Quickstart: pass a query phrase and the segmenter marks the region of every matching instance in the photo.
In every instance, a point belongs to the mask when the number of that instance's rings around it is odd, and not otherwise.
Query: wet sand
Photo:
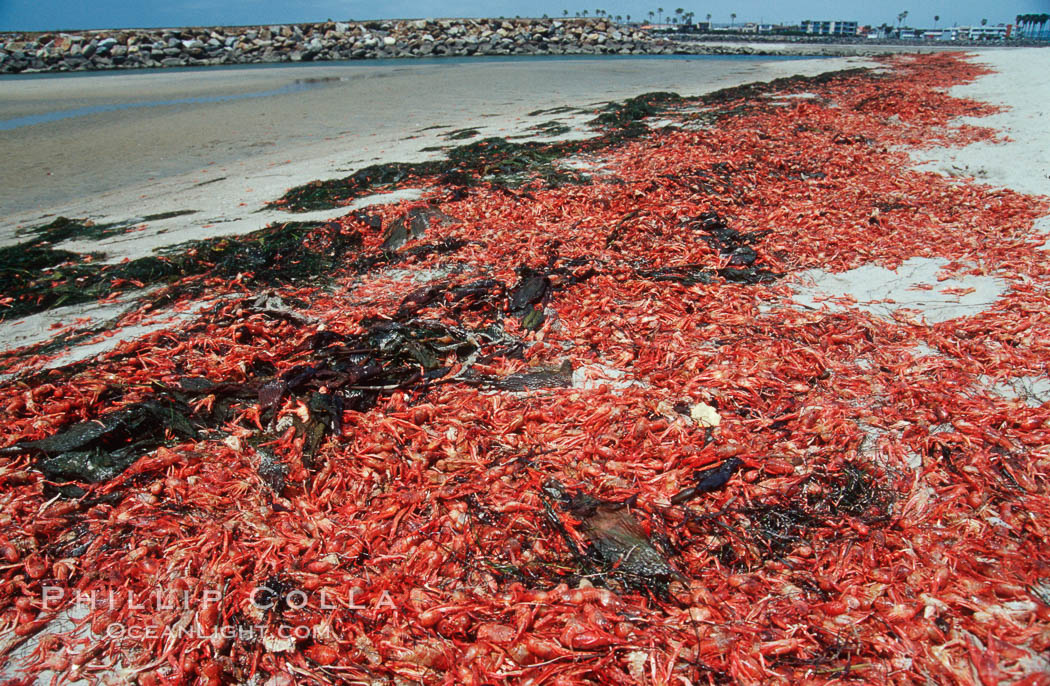
[[[254,213],[289,187],[318,178],[336,177],[378,160],[416,160],[435,155],[422,149],[447,142],[439,134],[464,127],[478,127],[482,135],[509,135],[556,117],[528,117],[528,112],[561,106],[578,107],[660,90],[697,94],[733,85],[795,74],[814,74],[866,63],[858,58],[787,60],[698,57],[677,59],[629,58],[413,62],[106,74],[53,78],[4,79],[0,120],[78,108],[265,92],[301,84],[303,91],[258,98],[123,109],[0,131],[0,208],[0,243],[14,242],[16,228],[38,224],[54,215],[113,220],[177,210],[196,209],[197,213],[170,226],[180,240],[216,234],[201,226],[221,222],[225,233],[239,233],[261,227],[275,218],[272,212]],[[140,254],[141,250],[119,250],[121,256]],[[147,253],[157,242],[142,242]]]

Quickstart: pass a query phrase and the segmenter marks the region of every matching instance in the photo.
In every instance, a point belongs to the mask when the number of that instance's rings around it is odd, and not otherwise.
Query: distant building
[[[923,36],[943,41],[967,40],[1004,40],[1010,36],[1012,27],[1003,24],[992,26],[960,26],[948,28],[939,31],[926,31]],[[936,36],[931,35],[940,33]]]
[[[804,20],[801,25],[802,31],[807,34],[820,35],[853,36],[857,35],[858,23],[854,21],[822,21]]]
[[[749,22],[740,26],[738,30],[743,33],[769,34],[773,32],[774,28],[774,24],[762,24],[753,22]]]
[[[956,39],[952,29],[933,29],[931,30],[923,30],[921,33],[921,39],[933,41],[948,41]]]
[[[1003,24],[993,26],[978,26],[970,27],[968,37],[972,40],[1004,40],[1008,35],[1010,28]]]

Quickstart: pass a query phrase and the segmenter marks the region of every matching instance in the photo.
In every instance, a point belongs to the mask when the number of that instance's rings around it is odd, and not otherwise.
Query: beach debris
[[[690,409],[690,416],[694,422],[696,422],[698,426],[705,427],[715,428],[719,426],[721,422],[721,417],[715,408],[705,403],[696,403]]]
[[[709,493],[723,488],[732,476],[743,464],[739,458],[731,457],[720,465],[704,470],[699,471],[692,477],[696,484],[675,494],[671,499],[671,503],[677,505],[685,502],[703,493]]]
[[[97,261],[98,255],[81,255],[51,248],[46,239],[49,235],[0,249],[0,287],[8,299],[0,314],[6,320],[64,305],[78,304],[134,289],[166,284],[189,277],[243,277],[258,287],[291,282],[308,275],[312,276],[343,264],[345,256],[360,245],[360,233],[335,222],[317,223],[282,222],[237,238],[226,237],[190,242],[168,248],[160,255],[144,257],[118,264],[105,264]],[[154,297],[170,298],[171,292]],[[62,224],[61,229],[65,232],[70,224]],[[183,291],[192,286],[184,283]]]
[[[545,493],[562,506],[571,520],[558,514],[550,503],[546,507],[548,520],[559,531],[581,562],[585,562],[588,556],[600,565],[593,574],[619,580],[633,587],[657,590],[665,589],[670,579],[682,577],[654,545],[641,523],[631,512],[632,503],[605,501],[583,493],[569,494],[559,482],[551,481],[544,486]]]
[[[636,122],[664,111],[668,103],[674,104],[681,103],[683,99],[679,94],[670,92],[649,92],[627,100],[622,103],[611,103],[606,106],[605,111],[594,120],[593,124],[605,127],[618,128],[632,132],[636,131]]]
[[[464,128],[440,134],[441,136],[447,140],[463,140],[476,137],[480,134],[478,128]]]
[[[424,237],[432,222],[444,226],[453,223],[457,220],[433,207],[417,207],[392,222],[384,232],[382,248],[386,250],[397,250],[409,241]]]
[[[275,494],[280,495],[284,489],[289,471],[289,466],[283,463],[269,450],[262,448],[257,450],[258,464],[256,471],[260,478]]]
[[[472,375],[465,378],[466,382],[484,387],[502,390],[518,392],[551,388],[567,388],[573,385],[573,366],[570,360],[565,360],[562,364],[556,367],[543,367],[524,372],[519,372],[503,377],[498,377],[479,375]]]

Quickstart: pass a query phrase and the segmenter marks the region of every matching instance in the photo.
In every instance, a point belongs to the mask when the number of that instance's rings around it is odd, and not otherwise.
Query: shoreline
[[[868,64],[864,61],[807,59],[794,62],[644,57],[598,61],[559,58],[555,60],[471,63],[253,68],[245,71],[136,74],[112,81],[108,74],[7,84],[0,116],[30,115],[55,108],[39,102],[83,104],[139,102],[146,93],[161,99],[263,91],[313,79],[321,81],[304,92],[262,99],[108,112],[0,132],[0,154],[9,161],[0,190],[0,204],[9,210],[0,221],[0,245],[16,242],[18,231],[62,215],[106,223],[163,211],[198,210],[199,225],[244,222],[256,229],[265,224],[256,213],[290,187],[316,179],[331,178],[378,161],[413,162],[440,156],[432,147],[456,143],[443,138],[448,132],[474,127],[479,135],[526,136],[539,141],[549,137],[528,127],[556,120],[570,127],[572,135],[587,135],[583,120],[602,103],[628,98],[655,89],[694,95],[753,81]],[[565,107],[571,112],[529,118],[530,111]],[[435,80],[444,84],[440,92],[428,93]]]
[[[751,82],[867,65],[866,61],[843,59],[785,61],[698,59],[616,59],[599,62],[561,58],[555,61],[402,66],[317,66],[262,68],[236,73],[208,71],[181,75],[168,72],[111,80],[108,74],[78,76],[70,81],[36,81],[22,91],[10,88],[5,107],[46,100],[50,92],[79,103],[90,97],[135,101],[140,93],[161,91],[159,97],[268,88],[324,75],[325,82],[308,92],[268,99],[165,108],[159,118],[147,110],[112,112],[0,132],[0,151],[22,168],[8,166],[0,202],[15,209],[0,219],[0,248],[32,239],[32,230],[60,216],[123,228],[103,237],[62,239],[54,248],[82,254],[104,252],[103,264],[146,257],[187,241],[248,234],[282,221],[324,221],[344,215],[350,210],[402,201],[411,194],[385,192],[356,201],[351,207],[292,214],[269,206],[293,187],[317,180],[336,178],[371,164],[441,159],[444,150],[492,136],[523,142],[561,141],[596,135],[588,123],[606,102],[623,100],[653,89],[698,95]],[[74,305],[0,323],[0,339],[7,347],[38,344],[54,334],[53,325],[91,330],[136,307],[135,300],[102,306]],[[79,345],[66,361],[108,349],[141,330],[134,328],[111,337],[102,348]],[[160,175],[158,165],[170,155],[174,164],[185,165],[189,152],[201,161],[192,170]],[[408,105],[436,78],[445,83],[441,91],[428,96],[426,111]],[[554,123],[566,129],[554,137],[532,127]],[[140,170],[123,161],[148,149]],[[223,138],[223,142],[187,148],[196,139]],[[61,157],[63,167],[48,174],[48,160]],[[256,125],[258,111],[268,112],[266,125]],[[460,130],[474,135],[458,141],[449,137]],[[253,153],[251,143],[272,141]],[[68,198],[59,204],[46,200],[58,195]],[[156,178],[142,180],[150,169]]]

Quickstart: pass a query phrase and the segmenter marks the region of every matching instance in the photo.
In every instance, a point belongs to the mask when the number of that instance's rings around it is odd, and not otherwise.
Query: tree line
[[[1021,34],[1026,36],[1037,35],[1041,35],[1045,26],[1050,20],[1050,14],[1044,13],[1039,14],[1021,14],[1016,16],[1016,23]],[[1034,30],[1036,26],[1040,27],[1037,34]]]

